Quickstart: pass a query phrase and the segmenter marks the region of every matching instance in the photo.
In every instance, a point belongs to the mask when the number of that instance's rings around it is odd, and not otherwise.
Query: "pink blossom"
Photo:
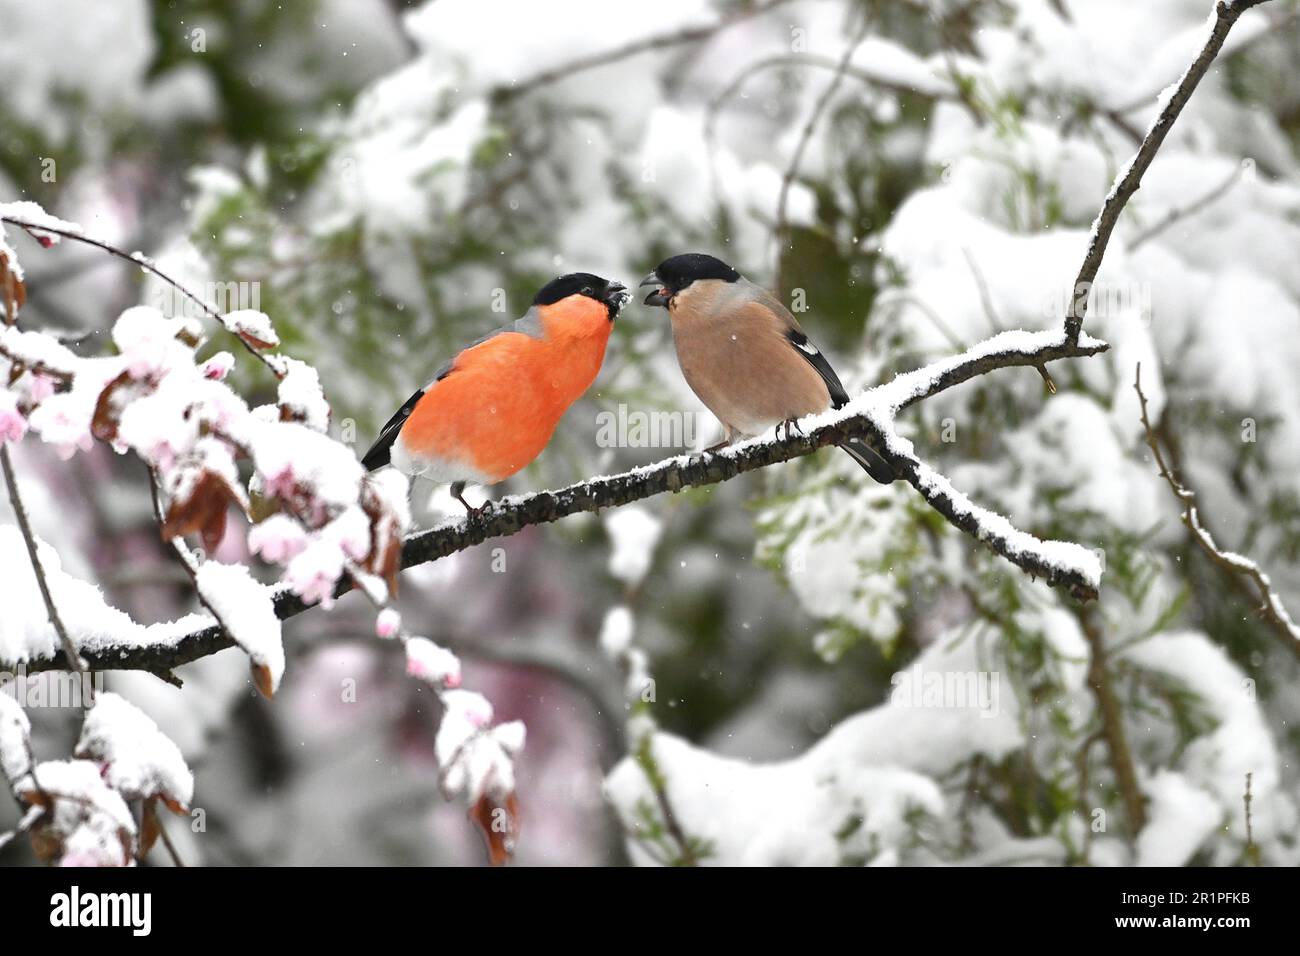
[[[146,453],[145,457],[163,472],[169,472],[174,466],[177,459],[176,451],[169,441],[163,440],[153,445]]]
[[[78,451],[89,451],[93,446],[93,439],[89,432],[83,432],[70,442],[56,444],[56,453],[60,460],[66,461],[71,459]]]
[[[333,603],[333,590],[344,569],[344,555],[336,544],[317,539],[290,561],[285,572],[285,578],[292,590],[309,603],[318,603],[327,610]]]
[[[264,489],[267,495],[272,497],[287,498],[292,496],[298,480],[291,463],[286,463],[272,475],[264,476]]]
[[[459,721],[463,721],[471,727],[481,729],[490,725],[493,718],[493,707],[484,695],[472,691],[454,690],[443,695],[443,700],[447,709],[447,716]],[[459,665],[455,671],[459,678]]]
[[[89,431],[89,416],[83,414],[84,410],[70,394],[55,396],[35,409],[32,414],[30,423],[45,442],[54,445],[60,458],[64,460],[70,459],[78,450],[89,450],[93,445],[93,439]]]
[[[369,553],[371,545],[370,520],[367,514],[360,508],[354,506],[346,510],[331,522],[323,531],[324,536],[338,544],[349,558],[355,561],[363,561]]]
[[[399,631],[401,627],[401,617],[398,611],[392,608],[383,608],[376,618],[376,633],[378,637],[386,639],[394,637]]]
[[[21,440],[27,429],[27,421],[17,407],[16,399],[10,391],[0,391],[0,442],[15,442]]]
[[[408,640],[406,644],[407,662],[407,673],[413,677],[446,687],[454,687],[460,683],[460,662],[455,655],[426,638],[416,637]],[[481,727],[491,720],[491,710],[488,704],[486,716],[481,714],[481,708],[477,706],[467,706],[464,713],[473,725]]]
[[[55,390],[55,379],[47,375],[37,372],[32,375],[29,385],[29,394],[33,403],[40,403],[54,394]]]
[[[234,364],[234,357],[229,351],[223,351],[215,354],[205,361],[200,368],[203,375],[207,378],[212,380],[221,381],[225,379]]]
[[[248,544],[251,551],[270,563],[282,564],[298,556],[307,546],[307,535],[303,528],[295,521],[284,515],[277,514],[271,516],[253,527],[248,536]]]

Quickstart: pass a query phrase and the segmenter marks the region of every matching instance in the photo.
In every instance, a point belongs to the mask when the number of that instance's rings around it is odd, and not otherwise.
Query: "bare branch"
[[[787,0],[769,0],[769,2],[748,6],[714,23],[684,28],[673,32],[647,37],[604,52],[589,55],[541,72],[512,86],[503,86],[494,91],[494,98],[499,102],[507,102],[581,72],[613,63],[645,52],[683,45],[706,39],[735,24],[765,13],[783,4]]]
[[[195,304],[210,318],[234,334],[246,351],[264,365],[279,379],[284,377],[284,370],[274,359],[253,346],[240,335],[228,327],[226,320],[218,310],[170,276],[162,271],[147,257],[138,253],[129,253],[105,241],[93,238],[73,230],[64,229],[41,223],[34,223],[17,217],[0,215],[0,222],[10,223],[29,232],[47,233],[97,248],[132,264],[153,275],[173,288],[184,297]]]
[[[1139,363],[1136,373],[1134,386],[1139,398],[1142,424],[1144,428],[1147,442],[1153,453],[1160,474],[1183,505],[1182,520],[1191,534],[1192,540],[1222,569],[1251,581],[1257,589],[1260,615],[1269,622],[1293,652],[1300,656],[1300,627],[1290,615],[1268,576],[1256,562],[1238,553],[1222,550],[1202,523],[1193,492],[1172,474],[1160,447],[1148,415],[1147,400],[1141,387]]]
[[[788,228],[787,209],[789,192],[801,164],[803,155],[820,119],[841,85],[853,57],[865,39],[873,19],[868,16],[852,41],[846,48],[829,82],[815,104],[803,127],[780,184],[775,222],[772,231],[772,238],[777,242],[775,289],[779,296],[785,292],[782,280],[782,263],[784,258],[781,247]]]
[[[1065,319],[1066,332],[1072,342],[1079,334],[1087,312],[1089,295],[1120,213],[1140,186],[1142,177],[1158,152],[1175,121],[1219,52],[1231,28],[1244,11],[1269,0],[1217,0],[1214,12],[1214,21],[1206,42],[1157,116],[1134,155],[1113,185],[1091,229],[1087,251],[1076,279]]]
[[[155,813],[155,824],[158,830],[158,834],[165,848],[175,867],[184,869],[186,865],[177,850],[168,833],[161,817],[156,814],[156,811],[150,811]]]
[[[1114,689],[1112,677],[1107,661],[1107,652],[1104,636],[1097,622],[1097,615],[1090,608],[1079,608],[1076,614],[1089,647],[1088,683],[1093,693],[1101,726],[1099,733],[1106,742],[1112,772],[1124,803],[1130,836],[1135,837],[1146,825],[1146,808],[1124,726],[1122,705]]]
[[[1247,161],[1242,161],[1227,178],[1204,195],[1188,204],[1170,209],[1166,215],[1136,236],[1129,244],[1129,250],[1134,251],[1146,242],[1165,231],[1180,220],[1198,213],[1215,202],[1230,190],[1241,178],[1246,168]]]

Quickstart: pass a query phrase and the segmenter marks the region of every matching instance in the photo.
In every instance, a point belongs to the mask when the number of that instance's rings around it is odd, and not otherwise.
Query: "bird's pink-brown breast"
[[[605,306],[589,298],[573,295],[552,305],[537,307],[541,336],[512,331],[500,333],[458,354],[449,373],[428,388],[403,426],[399,439],[411,457],[465,464],[494,484],[528,465],[547,445],[562,415],[592,384],[602,363],[611,325]]]
[[[816,369],[797,352],[785,333],[799,326],[779,302],[754,288],[713,280],[695,283],[678,294],[670,313],[678,358],[686,380],[698,397],[730,431],[743,435],[756,435],[780,422],[827,409],[832,402],[827,386]]]

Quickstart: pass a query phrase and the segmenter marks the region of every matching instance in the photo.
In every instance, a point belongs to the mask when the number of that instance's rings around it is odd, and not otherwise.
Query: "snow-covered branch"
[[[410,567],[460,551],[493,537],[512,534],[528,525],[548,523],[572,514],[626,504],[658,494],[714,484],[754,470],[806,455],[817,449],[856,437],[871,441],[915,489],[948,520],[1029,573],[1068,588],[1080,598],[1095,597],[1100,571],[1094,554],[1080,546],[1057,542],[1043,542],[1011,527],[1006,520],[975,505],[916,457],[910,443],[894,433],[894,417],[899,411],[947,389],[997,369],[1037,365],[1064,358],[1091,356],[1108,350],[1104,342],[1085,336],[1071,345],[1060,331],[1033,333],[1014,331],[1000,334],[952,358],[901,375],[890,382],[862,393],[842,409],[801,420],[802,431],[780,437],[769,435],[742,442],[714,453],[679,456],[620,474],[589,479],[555,491],[506,497],[481,519],[458,519],[410,536],[403,546],[402,567]]]
[[[818,449],[857,436],[878,446],[896,469],[945,519],[1028,573],[1069,590],[1077,599],[1095,598],[1101,574],[1096,554],[1078,544],[1041,540],[1012,526],[1005,518],[973,503],[943,476],[917,457],[910,443],[894,431],[895,414],[933,395],[1000,368],[1033,367],[1060,359],[1092,356],[1108,350],[1107,344],[1085,335],[1071,345],[1058,330],[1042,332],[1007,331],[951,358],[902,374],[885,384],[862,393],[842,409],[802,420],[802,433],[763,436],[711,453],[678,456],[622,473],[593,478],[556,490],[504,497],[481,516],[456,519],[406,537],[399,564],[404,569],[434,561],[497,537],[509,536],[529,526],[550,523],[570,515],[619,506],[669,492],[715,484],[758,469],[807,455]],[[163,673],[226,648],[236,643],[214,622],[156,643],[134,641],[121,647],[102,643],[82,651],[92,669],[137,669]],[[286,620],[319,602],[282,585],[271,596],[276,615]],[[29,671],[65,668],[62,654],[55,653],[27,662]],[[352,588],[346,582],[333,591],[336,597]]]
[[[1090,292],[1100,268],[1111,236],[1123,209],[1140,186],[1142,177],[1160,149],[1169,131],[1220,51],[1232,27],[1244,11],[1269,0],[1217,0],[1209,22],[1209,33],[1199,53],[1176,84],[1162,94],[1162,106],[1134,155],[1118,176],[1091,227],[1087,250],[1074,284],[1065,320],[1065,328],[1071,340],[1077,338],[1087,313]]]

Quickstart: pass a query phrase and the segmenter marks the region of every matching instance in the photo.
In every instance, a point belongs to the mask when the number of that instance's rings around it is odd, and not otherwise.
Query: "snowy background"
[[[0,203],[31,202],[207,294],[256,296],[224,306],[224,331],[141,269],[69,240],[47,250],[10,225],[0,251],[24,270],[21,327],[51,335],[0,345],[76,372],[69,392],[30,372],[0,391],[0,423],[55,590],[84,641],[161,639],[204,610],[179,553],[159,538],[146,460],[175,502],[206,473],[228,480],[231,520],[197,572],[198,590],[242,645],[179,668],[183,689],[145,673],[111,672],[96,709],[0,706],[0,751],[6,776],[35,778],[92,802],[49,823],[64,862],[113,862],[106,846],[158,799],[175,852],[188,864],[480,864],[488,858],[465,810],[485,795],[516,819],[519,863],[1300,865],[1300,643],[1260,615],[1252,587],[1198,550],[1146,444],[1134,382],[1138,363],[1157,437],[1219,544],[1258,561],[1293,612],[1300,604],[1300,43],[1292,0],[1275,0],[1243,15],[1119,221],[1084,326],[1112,350],[1052,365],[1055,395],[1032,368],[998,370],[903,412],[897,425],[924,459],[1019,528],[1094,550],[1104,567],[1100,600],[1087,606],[1023,574],[941,520],[907,485],[875,486],[844,456],[823,452],[714,486],[534,528],[405,572],[391,607],[371,544],[461,510],[440,488],[384,484],[367,503],[355,462],[386,417],[458,347],[524,310],[535,288],[560,271],[592,271],[633,285],[669,253],[708,250],[778,292],[854,391],[1009,330],[1059,327],[1097,209],[1205,36],[1212,0],[818,0],[660,3],[347,0],[197,3],[0,0]],[[686,450],[598,440],[608,416],[674,412],[705,446],[718,436],[677,369],[664,313],[632,303],[618,320],[601,376],[537,462],[492,494],[556,487]],[[0,502],[0,671],[57,647],[7,500]],[[168,392],[123,396],[115,434],[90,436],[90,413],[106,382],[148,374],[197,396],[220,438],[181,435]],[[375,577],[369,592],[268,625],[264,581],[323,596],[351,561]],[[305,533],[282,514],[250,529],[239,446],[253,464],[253,493],[299,482],[302,510],[327,509],[331,522]],[[0,863],[33,864],[40,849],[24,837],[0,847]],[[238,339],[277,338],[280,350],[260,363]],[[20,826],[20,802],[2,799],[0,834]]]

